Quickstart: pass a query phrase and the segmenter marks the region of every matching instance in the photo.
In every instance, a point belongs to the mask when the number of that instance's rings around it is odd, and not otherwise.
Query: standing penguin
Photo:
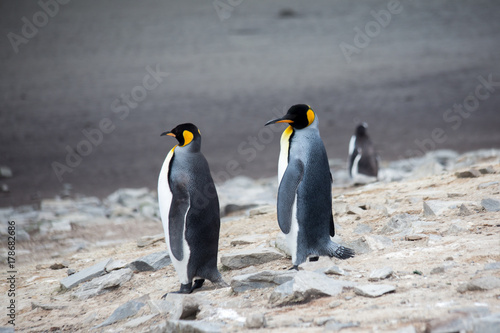
[[[164,162],[159,175],[158,186],[158,195],[160,212],[170,257],[181,283],[179,293],[190,293],[195,289],[201,287],[206,279],[219,286],[226,286],[217,267],[218,243],[220,227],[220,217],[218,197],[207,161],[200,151],[201,141],[200,131],[195,125],[188,123],[179,125],[172,130],[160,134],[175,137],[179,143],[170,150]],[[192,286],[192,282],[194,277],[200,277],[195,280]]]
[[[365,122],[356,127],[355,133],[351,138],[349,145],[349,173],[354,182],[360,184],[372,182],[378,180],[378,157],[372,142],[367,133],[367,128],[368,126]]]
[[[354,250],[338,245],[329,238],[335,235],[332,207],[332,197],[331,188],[332,180],[326,151],[318,130],[318,118],[313,110],[307,105],[300,104],[292,106],[284,117],[268,121],[266,125],[277,123],[288,123],[289,125],[282,135],[278,171],[278,179],[279,185],[277,207],[278,221],[280,228],[285,235],[287,243],[292,255],[293,269],[297,269],[300,264],[306,261],[307,257],[326,256],[346,259],[354,256]]]

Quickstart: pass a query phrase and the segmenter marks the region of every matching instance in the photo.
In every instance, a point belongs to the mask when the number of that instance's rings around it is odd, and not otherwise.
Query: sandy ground
[[[224,321],[228,332],[243,331],[241,320],[253,313],[264,313],[268,324],[261,332],[282,332],[285,326],[288,332],[322,332],[325,327],[315,326],[314,319],[331,316],[340,323],[359,322],[359,327],[345,329],[341,332],[386,332],[410,325],[422,333],[429,320],[451,318],[454,310],[472,307],[487,306],[492,313],[500,311],[500,289],[459,293],[457,288],[470,280],[485,276],[500,276],[500,270],[484,271],[484,264],[500,261],[500,244],[498,233],[500,213],[486,212],[480,208],[480,201],[485,198],[500,198],[498,184],[479,190],[477,185],[499,179],[497,173],[472,179],[459,179],[451,172],[442,175],[398,183],[376,184],[364,187],[334,190],[334,201],[344,201],[353,206],[365,205],[368,209],[359,214],[336,213],[337,234],[347,243],[362,237],[354,231],[359,224],[369,225],[374,230],[368,235],[377,235],[393,215],[404,213],[414,214],[422,221],[435,223],[423,227],[418,233],[423,235],[422,240],[410,241],[392,235],[393,245],[343,261],[335,259],[321,258],[319,262],[302,264],[300,269],[309,270],[337,265],[350,275],[335,278],[366,284],[371,270],[391,266],[395,274],[380,283],[395,285],[397,292],[377,298],[358,297],[351,289],[337,296],[321,298],[306,304],[276,308],[271,307],[268,302],[272,288],[254,290],[236,294],[225,288],[216,289],[209,283],[194,295],[207,303],[197,319]],[[173,266],[154,272],[135,273],[132,279],[114,291],[82,301],[71,298],[71,292],[60,292],[59,281],[66,276],[66,270],[50,270],[49,265],[67,259],[70,268],[81,270],[109,257],[129,262],[141,256],[166,249],[164,243],[156,243],[146,248],[138,248],[134,240],[141,235],[153,235],[161,232],[161,225],[157,222],[130,221],[124,225],[100,226],[100,231],[90,228],[71,231],[71,238],[87,238],[95,244],[79,252],[62,255],[64,251],[53,246],[44,250],[39,244],[63,242],[69,234],[53,234],[42,237],[34,237],[32,242],[18,244],[17,319],[16,332],[44,332],[48,331],[83,332],[100,323],[120,305],[148,293],[152,299],[159,299],[165,292],[177,290],[179,286]],[[220,238],[220,255],[243,249],[269,245],[279,233],[275,212],[270,214],[239,218],[222,224]],[[462,201],[473,214],[466,216],[460,216],[457,208],[435,217],[424,217],[422,207],[425,200]],[[223,277],[228,282],[236,275],[251,271],[270,270],[286,270],[292,265],[288,258],[241,270],[222,270]],[[265,235],[263,240],[249,245],[231,246],[231,241],[240,236],[250,234]],[[113,230],[118,238],[131,240],[98,247],[105,230]],[[69,305],[65,310],[52,310],[32,309],[31,302],[55,305]],[[166,318],[157,316],[133,330],[140,331],[161,323]],[[95,332],[123,332],[125,321]],[[232,318],[222,318],[218,309],[233,309],[237,315]],[[444,272],[431,274],[432,269],[440,266],[445,267]],[[0,292],[4,296],[8,285],[1,281]],[[137,316],[151,313],[146,305]],[[495,164],[493,169],[500,170],[500,164]],[[413,272],[420,271],[422,276]]]
[[[318,112],[321,130],[330,158],[345,158],[350,135],[359,121],[365,121],[383,159],[398,159],[430,149],[451,148],[461,152],[483,148],[498,147],[500,142],[499,88],[494,88],[467,117],[453,114],[455,120],[443,118],[447,109],[463,102],[479,85],[478,77],[491,75],[494,82],[500,81],[498,1],[403,1],[386,25],[378,31],[371,11],[387,10],[388,1],[316,1],[312,3],[297,1],[243,1],[231,10],[228,17],[221,21],[211,1],[72,1],[64,5],[21,45],[16,54],[9,40],[9,32],[22,36],[24,20],[42,19],[40,6],[34,1],[0,1],[0,140],[0,165],[8,165],[15,177],[1,181],[10,187],[10,193],[0,193],[0,206],[30,203],[59,194],[65,182],[73,185],[73,192],[102,197],[121,187],[155,187],[162,160],[174,144],[173,139],[159,138],[160,133],[182,122],[194,122],[202,129],[204,150],[217,181],[241,174],[257,178],[275,175],[278,152],[278,135],[268,129],[263,133],[263,124],[296,103],[308,103]],[[360,44],[349,64],[340,47],[341,43],[355,45],[356,27],[364,30],[366,24],[376,27],[369,42]],[[103,119],[110,119],[112,132],[94,137],[95,144],[86,147],[83,130],[98,129]],[[159,85],[147,91],[143,88],[148,65],[162,73]],[[70,166],[66,161],[68,147],[82,150],[81,160]],[[52,167],[54,161],[70,167],[58,178]],[[435,127],[443,130],[439,140],[430,141]],[[123,101],[130,93],[137,97],[137,103]],[[414,141],[424,139],[428,142],[423,148]],[[156,83],[149,78],[148,87]]]

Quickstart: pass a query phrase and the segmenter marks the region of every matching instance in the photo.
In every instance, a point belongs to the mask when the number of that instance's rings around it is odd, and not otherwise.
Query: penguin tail
[[[337,244],[331,241],[331,245],[329,249],[330,254],[329,252],[330,257],[335,257],[341,259],[346,259],[354,257],[355,253],[355,251],[351,249]]]

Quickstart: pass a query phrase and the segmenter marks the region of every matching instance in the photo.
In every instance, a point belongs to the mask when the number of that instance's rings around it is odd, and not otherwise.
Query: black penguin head
[[[198,128],[194,124],[190,123],[185,123],[177,126],[170,131],[164,132],[160,135],[162,136],[166,135],[174,137],[178,140],[180,148],[190,144],[193,140],[199,141],[198,138],[201,138],[201,134]]]
[[[295,129],[301,129],[305,128],[313,123],[316,117],[314,111],[307,105],[303,104],[299,104],[291,107],[288,111],[286,115],[281,118],[276,119],[269,121],[265,124],[266,126],[271,124],[278,123],[288,123]]]
[[[360,124],[356,127],[355,134],[357,137],[362,137],[367,135],[366,131],[368,127],[368,124],[364,122]]]

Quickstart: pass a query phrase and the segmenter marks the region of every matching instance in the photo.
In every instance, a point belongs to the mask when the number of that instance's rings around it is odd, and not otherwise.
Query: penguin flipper
[[[333,214],[331,214],[330,223],[330,228],[329,233],[331,237],[334,237],[335,235],[335,230],[334,223]]]
[[[180,261],[183,259],[183,249],[184,229],[186,224],[185,220],[188,214],[187,213],[190,207],[189,195],[185,189],[181,188],[181,186],[172,187],[172,201],[169,214],[169,230],[170,250],[175,258]]]
[[[278,191],[278,202],[277,207],[278,223],[283,233],[288,234],[291,228],[293,205],[296,198],[298,187],[303,177],[304,171],[303,161],[297,160],[295,161],[290,161],[281,180]]]
[[[354,163],[355,160],[358,155],[358,149],[353,149],[353,150],[349,157],[349,164],[348,168],[349,174],[352,178],[352,171]]]

